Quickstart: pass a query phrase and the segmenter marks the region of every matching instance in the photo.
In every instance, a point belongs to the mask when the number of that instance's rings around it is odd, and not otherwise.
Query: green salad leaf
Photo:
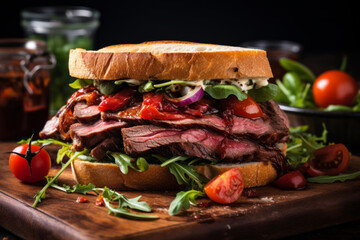
[[[211,97],[218,100],[221,99],[225,99],[229,96],[231,95],[235,95],[238,99],[240,101],[247,99],[247,95],[239,88],[237,86],[231,85],[223,85],[217,84],[219,85],[206,85],[204,91],[208,93]]]
[[[290,128],[290,139],[288,143],[286,157],[289,164],[296,168],[300,167],[309,160],[312,156],[312,154],[315,150],[325,146],[327,141],[327,134],[328,132],[326,128],[325,124],[323,124],[323,131],[321,136],[317,136],[307,132],[309,126],[301,126],[294,128]]]
[[[196,198],[205,196],[205,193],[200,191],[194,190],[191,190],[187,191],[182,191],[178,193],[177,194],[175,198],[171,203],[168,211],[170,215],[175,216],[173,215],[177,215],[182,209],[187,209],[190,207],[190,203],[191,203],[195,205],[197,204],[196,202]]]
[[[87,79],[76,79],[75,81],[69,84],[70,87],[74,89],[80,89],[82,88],[93,84],[93,80]]]
[[[248,95],[252,98],[257,102],[265,102],[275,98],[278,94],[279,93],[279,89],[277,85],[275,84],[270,83],[266,86],[264,86],[260,88],[254,89],[252,89],[248,91]]]
[[[300,78],[305,80],[307,81],[314,82],[316,78],[315,74],[306,66],[296,61],[286,58],[281,58],[279,61],[280,65],[287,71],[296,73]]]
[[[360,171],[355,171],[357,172],[349,173],[340,173],[339,175],[333,176],[323,176],[311,177],[307,178],[307,181],[313,183],[333,183],[337,181],[343,182],[347,180],[350,180],[355,179],[360,176]]]

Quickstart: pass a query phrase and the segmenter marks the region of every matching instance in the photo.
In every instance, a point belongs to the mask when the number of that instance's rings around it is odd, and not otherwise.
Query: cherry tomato
[[[337,175],[346,171],[349,165],[349,161],[350,157],[348,149],[342,144],[335,144],[333,145],[329,145],[322,148],[318,149],[313,152],[314,158],[310,162],[307,171],[311,176],[317,176],[328,175],[332,176]]]
[[[243,181],[241,174],[238,168],[234,167],[219,175],[206,184],[204,188],[205,192],[210,199],[218,203],[225,204],[233,203],[238,200],[241,195],[244,188]]]
[[[256,102],[256,101],[249,96],[245,100],[239,101],[237,97],[233,95],[230,95],[227,99],[223,101],[223,102],[227,108],[229,108],[233,111],[236,116],[248,118],[253,118],[262,117],[263,113],[260,107]]]
[[[43,179],[48,174],[51,167],[51,160],[49,155],[45,149],[41,149],[39,153],[32,157],[31,162],[31,174],[30,172],[30,168],[26,159],[14,153],[11,153],[9,159],[9,165],[10,169],[14,176],[23,182],[27,182],[31,183],[33,182],[37,182]],[[25,155],[29,146],[28,144],[23,144],[17,147],[11,152],[14,152]],[[31,145],[31,152],[33,153],[39,150],[41,146],[35,145]]]
[[[283,189],[289,190],[296,189],[294,190],[304,189],[306,185],[306,180],[302,173],[298,170],[297,170],[290,172],[282,176],[278,179],[275,181],[275,185],[280,188]]]
[[[316,79],[313,85],[313,94],[314,100],[317,106],[325,108],[330,105],[340,105],[351,106],[355,99],[357,95],[359,89],[356,80],[348,74],[342,71],[336,70],[332,70],[323,73]]]

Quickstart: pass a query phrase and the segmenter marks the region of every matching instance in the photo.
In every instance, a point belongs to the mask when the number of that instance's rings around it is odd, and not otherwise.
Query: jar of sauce
[[[47,51],[46,43],[42,41],[23,39],[0,39],[0,140],[19,140],[19,138],[28,138],[34,133],[36,137],[48,119],[49,105],[49,89],[50,75],[49,70],[55,66],[56,62],[54,56]]]

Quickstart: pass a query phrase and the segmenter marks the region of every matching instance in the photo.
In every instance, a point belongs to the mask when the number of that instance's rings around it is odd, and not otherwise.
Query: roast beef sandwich
[[[110,46],[96,51],[87,51],[83,49],[74,49],[70,51],[69,65],[70,75],[79,79],[70,85],[77,90],[53,118],[48,121],[40,134],[41,139],[52,138],[71,143],[71,150],[78,152],[87,149],[87,154],[82,155],[72,163],[72,170],[77,181],[82,184],[92,183],[99,187],[106,186],[116,190],[131,189],[146,190],[173,189],[180,184],[205,181],[232,167],[236,166],[240,169],[245,187],[267,185],[287,170],[287,164],[284,152],[289,135],[289,124],[286,116],[272,99],[277,93],[277,86],[268,82],[272,75],[265,51],[260,50],[218,45],[173,41],[157,41],[137,44],[127,44]]]

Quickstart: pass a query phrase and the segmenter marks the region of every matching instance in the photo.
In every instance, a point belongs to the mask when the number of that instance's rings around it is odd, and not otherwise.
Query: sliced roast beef
[[[123,151],[123,147],[122,140],[121,136],[119,137],[114,137],[108,138],[99,143],[98,145],[91,150],[91,155],[97,159],[98,160],[99,160],[103,159],[106,155],[107,151],[119,152]]]
[[[79,122],[86,123],[92,122],[97,120],[100,116],[100,112],[98,108],[98,105],[92,105],[90,106],[85,103],[86,102],[78,102],[74,107],[74,115],[75,117]]]
[[[56,115],[54,115],[51,119],[47,121],[43,129],[40,131],[39,136],[42,139],[51,138],[58,139],[62,139],[59,132],[59,118],[60,114],[64,111],[65,107],[66,106],[62,106],[58,111]]]
[[[270,137],[269,141],[274,142],[285,142],[288,140],[289,136],[289,123],[288,119],[286,115],[280,108],[277,103],[273,100],[269,100],[271,101],[264,102],[259,104],[262,110],[270,119],[270,124],[271,126],[274,130],[274,134]]]
[[[264,104],[264,108],[276,108],[274,109],[266,110],[264,118],[258,118],[252,119],[234,116],[235,115],[228,116],[228,120],[225,119],[215,114],[206,114],[201,117],[176,120],[147,120],[141,119],[138,115],[139,107],[133,107],[114,113],[102,113],[101,118],[105,120],[116,119],[127,122],[132,125],[147,124],[181,129],[200,128],[209,129],[219,133],[224,134],[233,139],[245,139],[254,140],[261,143],[274,145],[274,143],[287,140],[286,138],[289,134],[288,129],[282,117],[274,115],[282,113],[284,115],[275,103],[275,105],[271,104]],[[273,123],[273,121],[278,121],[278,123]]]
[[[92,124],[76,123],[71,126],[70,130],[70,134],[73,141],[73,145],[72,148],[77,151],[80,151],[86,148],[90,149],[98,144],[102,141],[108,138],[119,136],[121,136],[121,129],[127,125],[125,122],[117,121],[105,121],[99,120]]]
[[[43,129],[42,130],[39,134],[39,135],[41,139],[50,138],[55,138],[55,139],[60,137],[60,135],[58,131],[59,119],[56,115],[46,122],[46,123]]]
[[[122,129],[124,145],[124,149],[126,153],[132,156],[140,156],[161,149],[167,149],[174,155],[183,155],[194,156],[210,160],[216,160],[224,159],[230,161],[242,161],[244,156],[252,155],[259,149],[257,144],[246,140],[240,141],[226,138],[222,135],[203,129],[189,129],[185,130],[160,127],[152,125],[142,125],[123,129]]]

